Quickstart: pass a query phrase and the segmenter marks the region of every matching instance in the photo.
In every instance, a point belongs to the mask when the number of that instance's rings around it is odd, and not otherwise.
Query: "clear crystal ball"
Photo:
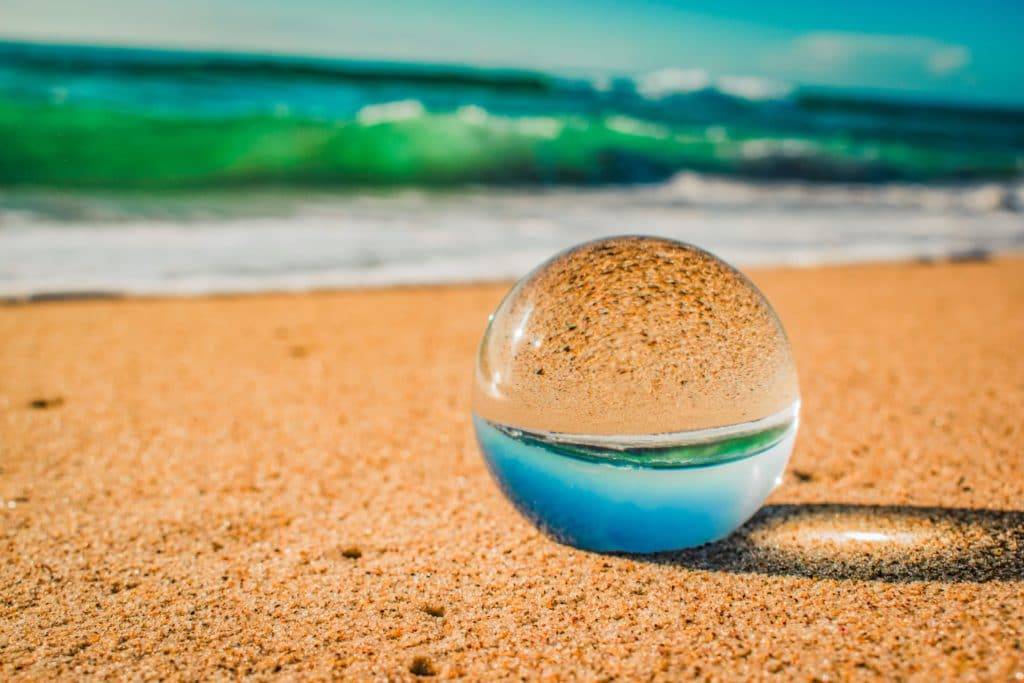
[[[629,236],[591,241],[552,257],[516,284],[492,315],[478,351],[473,396],[474,423],[485,459],[503,491],[526,516],[558,540],[589,549],[647,552],[697,545],[726,535],[753,514],[780,479],[795,439],[799,407],[797,376],[790,346],[780,321],[763,295],[743,274],[711,254],[691,245],[665,239]]]

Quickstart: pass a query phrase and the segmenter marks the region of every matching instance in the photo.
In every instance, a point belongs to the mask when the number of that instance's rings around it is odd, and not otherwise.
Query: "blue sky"
[[[613,3],[605,0],[524,0],[502,3],[443,0],[392,0],[355,2],[335,0],[0,0],[0,36],[17,39],[258,51],[535,68],[576,73],[636,73],[668,68],[702,69],[712,76],[749,75],[806,84],[891,90],[943,99],[1024,104],[1024,3],[1019,0],[932,1],[914,0],[863,0],[840,4],[813,0],[671,2],[652,0]]]

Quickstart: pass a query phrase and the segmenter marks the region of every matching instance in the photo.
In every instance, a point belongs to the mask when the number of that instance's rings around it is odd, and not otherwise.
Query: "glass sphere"
[[[492,315],[477,356],[473,401],[474,422],[485,459],[501,487],[517,507],[543,529],[563,542],[594,550],[649,552],[697,545],[727,535],[755,512],[780,478],[794,443],[799,405],[797,377],[788,340],[778,318],[759,290],[742,274],[710,253],[684,243],[651,237],[619,237],[589,242],[557,255],[517,282]]]

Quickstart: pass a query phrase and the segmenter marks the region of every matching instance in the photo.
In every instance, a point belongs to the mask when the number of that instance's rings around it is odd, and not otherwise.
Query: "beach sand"
[[[440,677],[613,678],[864,678],[1021,680],[1024,671],[1024,259],[978,263],[871,265],[752,272],[785,323],[795,349],[805,407],[800,435],[785,481],[759,515],[731,539],[710,547],[652,558],[596,555],[557,545],[521,519],[489,479],[472,437],[469,402],[474,351],[487,317],[507,288],[486,286],[184,299],[66,301],[0,307],[0,678],[82,677],[201,679],[282,675],[398,679],[433,673]]]

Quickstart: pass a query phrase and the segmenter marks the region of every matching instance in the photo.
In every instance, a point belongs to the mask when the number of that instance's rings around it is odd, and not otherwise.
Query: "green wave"
[[[290,115],[286,112],[214,117],[143,113],[93,104],[49,102],[0,98],[0,184],[72,187],[141,188],[209,187],[268,184],[337,186],[577,183],[641,182],[659,180],[683,169],[754,177],[852,181],[969,179],[1013,177],[1019,174],[1019,159],[1011,152],[946,149],[900,142],[860,140],[840,135],[796,138],[737,128],[670,126],[621,115],[520,117],[491,115],[474,106],[447,113],[425,113],[414,101],[405,106],[383,105],[349,121]]]
[[[743,459],[761,453],[782,441],[793,427],[794,421],[751,433],[710,442],[667,447],[618,449],[550,440],[541,436],[489,423],[511,438],[554,454],[597,463],[655,468],[700,467],[723,464]]]

